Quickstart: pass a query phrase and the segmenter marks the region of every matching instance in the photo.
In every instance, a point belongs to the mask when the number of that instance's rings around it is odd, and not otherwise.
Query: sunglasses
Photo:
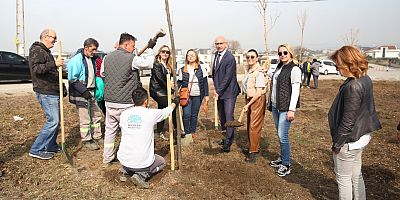
[[[282,52],[278,52],[279,57],[280,56],[284,55],[288,55],[288,51],[284,51]]]
[[[159,52],[166,54],[170,54],[170,51],[166,50],[162,50]]]
[[[52,39],[57,40],[57,37],[56,36],[46,35],[49,37],[54,38]]]
[[[253,55],[251,56],[246,56],[247,59],[253,59],[257,57]]]

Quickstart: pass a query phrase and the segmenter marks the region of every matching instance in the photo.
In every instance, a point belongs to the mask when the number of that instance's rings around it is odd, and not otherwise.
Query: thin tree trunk
[[[300,59],[299,60],[300,64],[301,64],[303,60],[302,61],[303,54],[302,56],[303,50],[303,42],[304,34],[304,30],[302,30],[301,34],[301,38],[300,53]]]
[[[178,94],[178,92],[177,79],[175,70],[176,64],[176,54],[175,56],[176,51],[174,41],[171,19],[169,9],[169,4],[168,0],[165,0],[165,7],[167,18],[169,30],[170,39],[171,43],[171,54],[173,66],[172,67],[172,72],[174,84],[175,96],[179,95]],[[179,105],[175,105],[177,106],[176,110],[177,110],[176,114],[177,128],[177,155],[178,167],[181,171],[182,167],[182,163],[181,146],[181,134],[183,127],[181,126],[182,122],[181,124],[182,117],[178,107]],[[174,153],[176,152],[172,152],[170,153]]]
[[[269,68],[269,59],[268,50],[267,35],[267,23],[265,10],[263,14],[264,26],[264,38],[265,48],[266,54],[266,58],[264,66],[264,67],[267,71]]]

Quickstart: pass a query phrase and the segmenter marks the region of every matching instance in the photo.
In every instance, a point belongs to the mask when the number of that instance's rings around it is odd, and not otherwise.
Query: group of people
[[[304,87],[310,88],[311,76],[313,77],[314,85],[313,89],[317,89],[318,87],[319,69],[321,65],[321,63],[315,58],[311,60],[310,56],[303,64],[301,68],[303,80],[302,78],[302,87],[306,86]]]
[[[135,184],[143,188],[149,188],[147,179],[153,174],[163,169],[165,161],[162,157],[154,154],[154,133],[153,126],[157,124],[156,133],[163,133],[164,121],[174,110],[179,103],[179,96],[174,99],[172,104],[168,105],[168,93],[167,82],[172,76],[173,67],[170,48],[166,45],[162,45],[154,57],[153,49],[157,42],[151,38],[148,43],[149,50],[147,56],[138,56],[134,54],[136,38],[127,33],[122,33],[115,50],[107,55],[101,63],[94,54],[99,46],[98,42],[92,38],[85,39],[83,46],[68,64],[69,96],[70,102],[75,104],[79,116],[81,140],[85,147],[94,150],[99,149],[99,144],[104,143],[103,162],[107,167],[118,159],[121,165],[121,181],[130,176]],[[229,153],[234,140],[234,127],[224,126],[227,121],[234,121],[234,113],[237,97],[242,92],[246,101],[242,111],[247,112],[247,128],[249,144],[245,158],[245,162],[255,162],[260,149],[260,140],[266,108],[272,112],[274,123],[280,146],[280,156],[269,163],[276,168],[277,175],[285,176],[291,173],[291,164],[289,130],[295,117],[296,109],[300,107],[300,93],[302,81],[302,72],[297,63],[293,49],[287,43],[278,46],[279,64],[270,78],[266,74],[266,69],[258,63],[258,52],[251,48],[246,55],[247,63],[246,74],[241,88],[237,80],[236,63],[234,56],[228,51],[226,38],[219,36],[215,39],[216,50],[212,71],[212,77],[215,90],[213,95],[217,100],[218,114],[222,131],[226,134],[222,144],[221,152]],[[342,199],[351,199],[352,195],[365,200],[365,190],[361,172],[361,155],[371,138],[371,133],[381,128],[375,108],[371,79],[367,76],[368,64],[365,56],[353,46],[345,46],[335,52],[331,57],[337,64],[341,74],[347,78],[340,88],[329,112],[328,119],[333,143],[332,148],[336,177],[339,187],[339,194]],[[46,123],[30,150],[29,155],[41,159],[50,159],[62,149],[56,142],[59,126],[59,96],[57,68],[63,65],[63,60],[59,58],[55,61],[50,51],[57,39],[55,30],[45,29],[40,36],[40,42],[33,43],[29,55],[29,62],[35,94],[46,115]],[[190,48],[186,54],[184,66],[178,69],[178,88],[187,88],[189,93],[189,103],[183,107],[184,134],[195,134],[200,107],[203,100],[209,101],[208,71],[201,65],[196,51]],[[149,94],[142,86],[138,69],[152,69],[149,89],[150,96],[158,103],[158,109],[148,109]],[[100,123],[102,112],[97,103],[102,100],[104,95],[105,119],[105,131],[103,140]],[[119,149],[115,154],[115,139],[119,128],[122,133]],[[310,64],[304,65],[308,72]],[[98,89],[104,87],[104,94]]]

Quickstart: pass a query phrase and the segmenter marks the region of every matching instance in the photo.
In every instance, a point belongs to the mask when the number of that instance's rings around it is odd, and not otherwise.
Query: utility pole
[[[24,16],[24,0],[17,0],[16,1],[16,36],[15,40],[16,46],[16,52],[17,54],[25,56],[25,35]],[[22,32],[22,38],[21,35],[21,30]],[[21,7],[20,5],[20,1],[21,1]]]

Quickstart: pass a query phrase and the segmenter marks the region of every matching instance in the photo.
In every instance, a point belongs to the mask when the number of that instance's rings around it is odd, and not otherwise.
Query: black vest
[[[294,67],[298,67],[292,62],[289,63],[289,64],[283,67],[282,63],[278,64],[277,69],[282,68],[282,69],[277,79],[276,83],[274,82],[276,81],[272,81],[271,88],[271,92],[272,90],[272,85],[277,83],[276,92],[276,107],[278,110],[283,112],[288,111],[290,103],[291,95],[292,91],[291,78],[291,72],[293,68]],[[300,107],[300,95],[296,105],[296,109]],[[267,109],[272,110],[272,107]]]

